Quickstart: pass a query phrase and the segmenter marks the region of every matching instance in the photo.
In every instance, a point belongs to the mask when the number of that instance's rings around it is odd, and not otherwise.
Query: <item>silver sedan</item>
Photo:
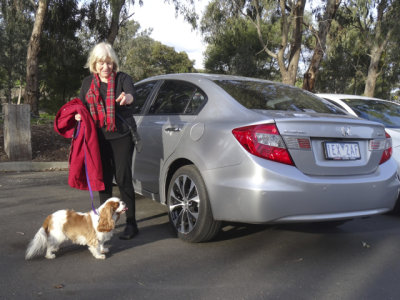
[[[388,212],[393,209],[399,190],[399,181],[396,170],[396,164],[391,155],[391,139],[381,124],[347,115],[334,105],[301,89],[274,82],[242,77],[202,74],[172,74],[152,77],[136,83],[135,118],[141,139],[133,158],[133,179],[136,192],[167,205],[170,221],[179,238],[191,242],[209,241],[219,232],[222,221],[253,223],[318,222],[324,221],[336,224],[350,219]]]

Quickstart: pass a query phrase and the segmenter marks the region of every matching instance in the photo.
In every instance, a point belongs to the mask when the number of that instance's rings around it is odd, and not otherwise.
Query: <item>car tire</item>
[[[169,219],[173,229],[179,238],[184,241],[195,243],[208,241],[215,237],[219,231],[222,223],[214,220],[210,203],[206,187],[200,173],[194,165],[187,165],[178,169],[174,174],[168,187],[167,202]]]
[[[400,195],[399,195],[395,205],[392,211],[389,212],[389,214],[396,215],[400,215]]]

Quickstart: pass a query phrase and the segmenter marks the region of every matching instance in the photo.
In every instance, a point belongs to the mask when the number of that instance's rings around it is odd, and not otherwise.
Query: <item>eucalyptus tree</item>
[[[249,26],[255,27],[256,37],[261,47],[259,53],[263,52],[272,59],[277,66],[281,81],[288,84],[295,85],[297,74],[301,51],[304,27],[303,20],[306,0],[281,0],[277,1],[271,0],[222,0],[212,2],[211,5],[220,5],[222,14],[232,19],[244,18]],[[225,30],[230,30],[225,26],[221,26],[221,29],[216,28],[215,31],[220,34]],[[265,28],[279,28],[279,30],[271,32]]]
[[[368,67],[369,60],[367,47],[361,38],[360,32],[354,25],[354,20],[348,17],[348,12],[344,5],[338,9],[336,18],[333,22],[327,40],[327,46],[325,58],[321,63],[318,77],[316,83],[316,90],[319,92],[356,94],[362,94],[364,89],[365,77]]]
[[[400,16],[400,0],[350,0],[346,6],[348,12],[354,19],[355,25],[358,29],[365,44],[369,48],[370,63],[369,65],[365,83],[364,95],[373,97],[377,78],[380,74],[381,64],[380,66],[381,57],[388,45],[390,41],[393,37],[397,37],[400,33],[400,29],[398,25],[398,21]]]
[[[87,37],[89,47],[94,44],[101,41],[106,41],[111,44],[114,44],[114,42],[117,37],[120,27],[129,19],[130,15],[129,8],[135,4],[135,0],[125,1],[127,0],[93,0],[89,1],[84,1],[82,7],[85,11],[85,28],[83,28],[84,32],[86,31],[90,36]],[[142,0],[139,0],[139,5],[143,4]]]
[[[275,79],[278,72],[276,64],[273,59],[264,52],[259,42],[256,29],[248,19],[242,17],[235,9],[226,9],[227,3],[218,0],[214,0],[209,3],[201,20],[200,28],[204,39],[208,45],[205,54],[205,66],[207,71],[218,73],[224,73],[255,77],[270,79]],[[276,24],[264,24],[262,30],[264,35],[268,37],[269,42],[271,46],[276,48],[278,44],[274,38],[279,29]]]
[[[364,74],[368,66],[368,56],[361,45],[360,47],[356,36],[352,40],[348,38],[349,44],[341,42],[343,43],[328,46],[326,53],[326,58],[321,62],[319,71],[316,79],[315,90],[318,92],[334,93],[357,94],[359,95],[363,93],[365,79]]]
[[[162,74],[162,70],[158,67],[158,68],[151,63],[152,58],[152,47],[154,40],[148,36],[144,35],[136,38],[133,42],[132,48],[126,54],[126,60],[123,66],[122,70],[131,75],[134,81],[138,81],[147,77],[154,75]]]
[[[78,37],[77,34],[82,24],[82,15],[86,12],[79,8],[77,0],[52,0],[51,4],[48,9],[44,24],[44,29],[42,37],[41,50],[39,58],[41,62],[40,69],[41,73],[39,78],[41,95],[40,100],[40,107],[45,109],[50,112],[57,112],[60,107],[66,102],[77,95],[84,76],[88,75],[88,71],[84,67],[86,61],[87,55],[82,46],[81,41]]]
[[[110,0],[107,2],[109,2],[111,13],[111,17],[110,24],[107,37],[107,41],[111,44],[113,44],[118,34],[119,29],[120,25],[120,20],[121,12],[122,12],[124,16],[128,14],[126,2],[126,0]],[[140,4],[143,5],[142,0],[139,0]],[[134,4],[135,0],[132,0],[133,5]]]
[[[124,24],[121,28],[113,46],[120,60],[121,70],[131,75],[135,81],[151,76],[156,75],[170,73],[183,73],[195,71],[194,62],[189,59],[188,55],[184,52],[178,52],[172,47],[167,46],[151,38],[151,29],[140,30],[140,25],[132,19]]]
[[[150,36],[151,30],[140,31],[140,24],[133,20],[130,20],[123,25],[116,39],[114,45],[114,47],[120,60],[121,70],[131,75],[134,80],[136,81],[158,73],[150,64],[151,54],[151,48],[154,41]]]
[[[158,41],[155,41],[152,46],[151,57],[150,63],[156,68],[162,70],[162,74],[175,73],[187,73],[195,71],[194,65],[194,61],[190,60],[186,52],[178,52],[172,47],[165,45]]]
[[[281,0],[277,1],[269,0],[222,0],[220,1],[232,2],[236,9],[254,25],[257,30],[258,38],[262,46],[264,52],[277,61],[281,77],[281,81],[286,84],[295,85],[301,51],[302,42],[304,27],[304,22],[303,22],[306,0]],[[280,26],[279,47],[276,49],[272,49],[270,44],[263,31],[263,24],[277,22]]]
[[[129,20],[121,27],[115,41],[113,46],[118,56],[121,68],[125,68],[128,53],[130,52],[133,47],[135,47],[136,42],[136,38],[143,36],[150,36],[151,32],[149,29],[141,30],[141,27],[139,23],[133,20]]]
[[[48,6],[50,0],[38,0],[38,3],[32,2],[35,6],[36,11],[35,16],[35,20],[28,45],[26,67],[26,82],[24,99],[25,103],[30,104],[31,108],[31,114],[39,116],[39,81],[38,77],[39,67],[39,55],[42,32],[44,22]]]
[[[397,74],[395,66],[398,66],[397,46],[400,40],[399,27],[396,23],[399,17],[399,0],[349,0],[343,2],[330,32],[328,41],[327,58],[323,65],[324,77],[322,81],[327,79],[326,74],[330,72],[330,81],[321,86],[321,81],[318,85],[320,89],[335,84],[335,91],[372,96],[377,94],[381,97],[388,98],[393,84],[387,84],[396,80]],[[378,86],[380,91],[375,91]],[[336,72],[336,78],[332,75]]]
[[[384,64],[384,68],[382,72],[382,76],[378,77],[377,86],[375,92],[375,96],[382,98],[390,99],[394,99],[394,95],[397,101],[399,101],[400,89],[400,51],[398,51],[398,47],[400,44],[400,35],[395,35],[395,38],[391,41],[390,41],[384,56],[382,57],[388,62]]]
[[[314,91],[316,78],[320,67],[320,64],[324,57],[326,50],[326,42],[329,31],[333,20],[339,7],[341,0],[327,0],[321,2],[321,5],[316,8],[313,12],[318,25],[318,29],[314,28],[311,22],[307,26],[311,31],[314,37],[314,46],[312,51],[313,53],[307,69],[303,77],[303,88],[310,91]]]
[[[90,1],[85,1],[82,6],[88,11],[86,22],[89,29],[94,35],[94,43],[101,41],[106,41],[113,45],[118,35],[119,30],[134,14],[133,6],[137,3],[141,6],[147,4],[151,5],[152,4],[151,0],[92,0]],[[198,16],[195,11],[194,6],[195,0],[164,0],[164,2],[169,3],[174,6],[177,14],[181,14],[187,22],[195,26]]]
[[[32,22],[30,15],[32,12],[31,7],[23,1],[15,0],[0,0],[0,53],[3,53],[0,57],[0,90],[3,90],[7,102],[11,104],[12,98],[12,89],[19,86],[21,92],[26,70],[25,69],[27,52],[26,51],[26,45],[28,44],[29,36],[32,26]]]
[[[329,31],[330,25],[335,16],[341,0],[326,0],[321,2],[317,9],[313,11],[317,20],[318,29],[314,27],[305,10],[306,0],[281,0],[277,1],[267,0],[232,0],[235,5],[244,16],[253,23],[257,30],[259,40],[264,50],[268,55],[276,60],[280,71],[282,82],[293,85],[297,82],[296,81],[302,47],[309,43],[308,39],[309,31],[313,35],[315,41],[308,51],[312,53],[311,58],[308,62],[308,68],[304,75],[303,82],[303,88],[312,91],[314,88],[316,76],[321,62],[324,56],[326,45],[326,37]],[[280,28],[279,37],[279,47],[275,49],[272,48],[270,43],[262,29],[264,24],[269,24],[274,21],[279,24]]]

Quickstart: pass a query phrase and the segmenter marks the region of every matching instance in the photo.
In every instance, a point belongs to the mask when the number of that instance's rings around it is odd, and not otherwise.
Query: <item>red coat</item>
[[[91,191],[100,191],[105,189],[103,179],[102,165],[96,128],[90,113],[79,98],[75,98],[62,106],[55,117],[54,126],[54,130],[65,138],[72,138],[71,147],[69,157],[69,173],[68,182],[71,187],[83,190],[88,190],[87,175],[90,182]],[[79,113],[81,117],[80,127],[77,131],[77,136],[73,137],[77,124],[74,116]],[[85,159],[86,164],[87,176],[85,169]]]

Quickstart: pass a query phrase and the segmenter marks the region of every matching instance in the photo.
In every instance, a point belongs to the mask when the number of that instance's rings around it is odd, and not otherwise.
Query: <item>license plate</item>
[[[356,160],[361,158],[358,143],[354,142],[355,143],[343,142],[326,142],[325,144],[325,148],[326,158],[330,160]]]

